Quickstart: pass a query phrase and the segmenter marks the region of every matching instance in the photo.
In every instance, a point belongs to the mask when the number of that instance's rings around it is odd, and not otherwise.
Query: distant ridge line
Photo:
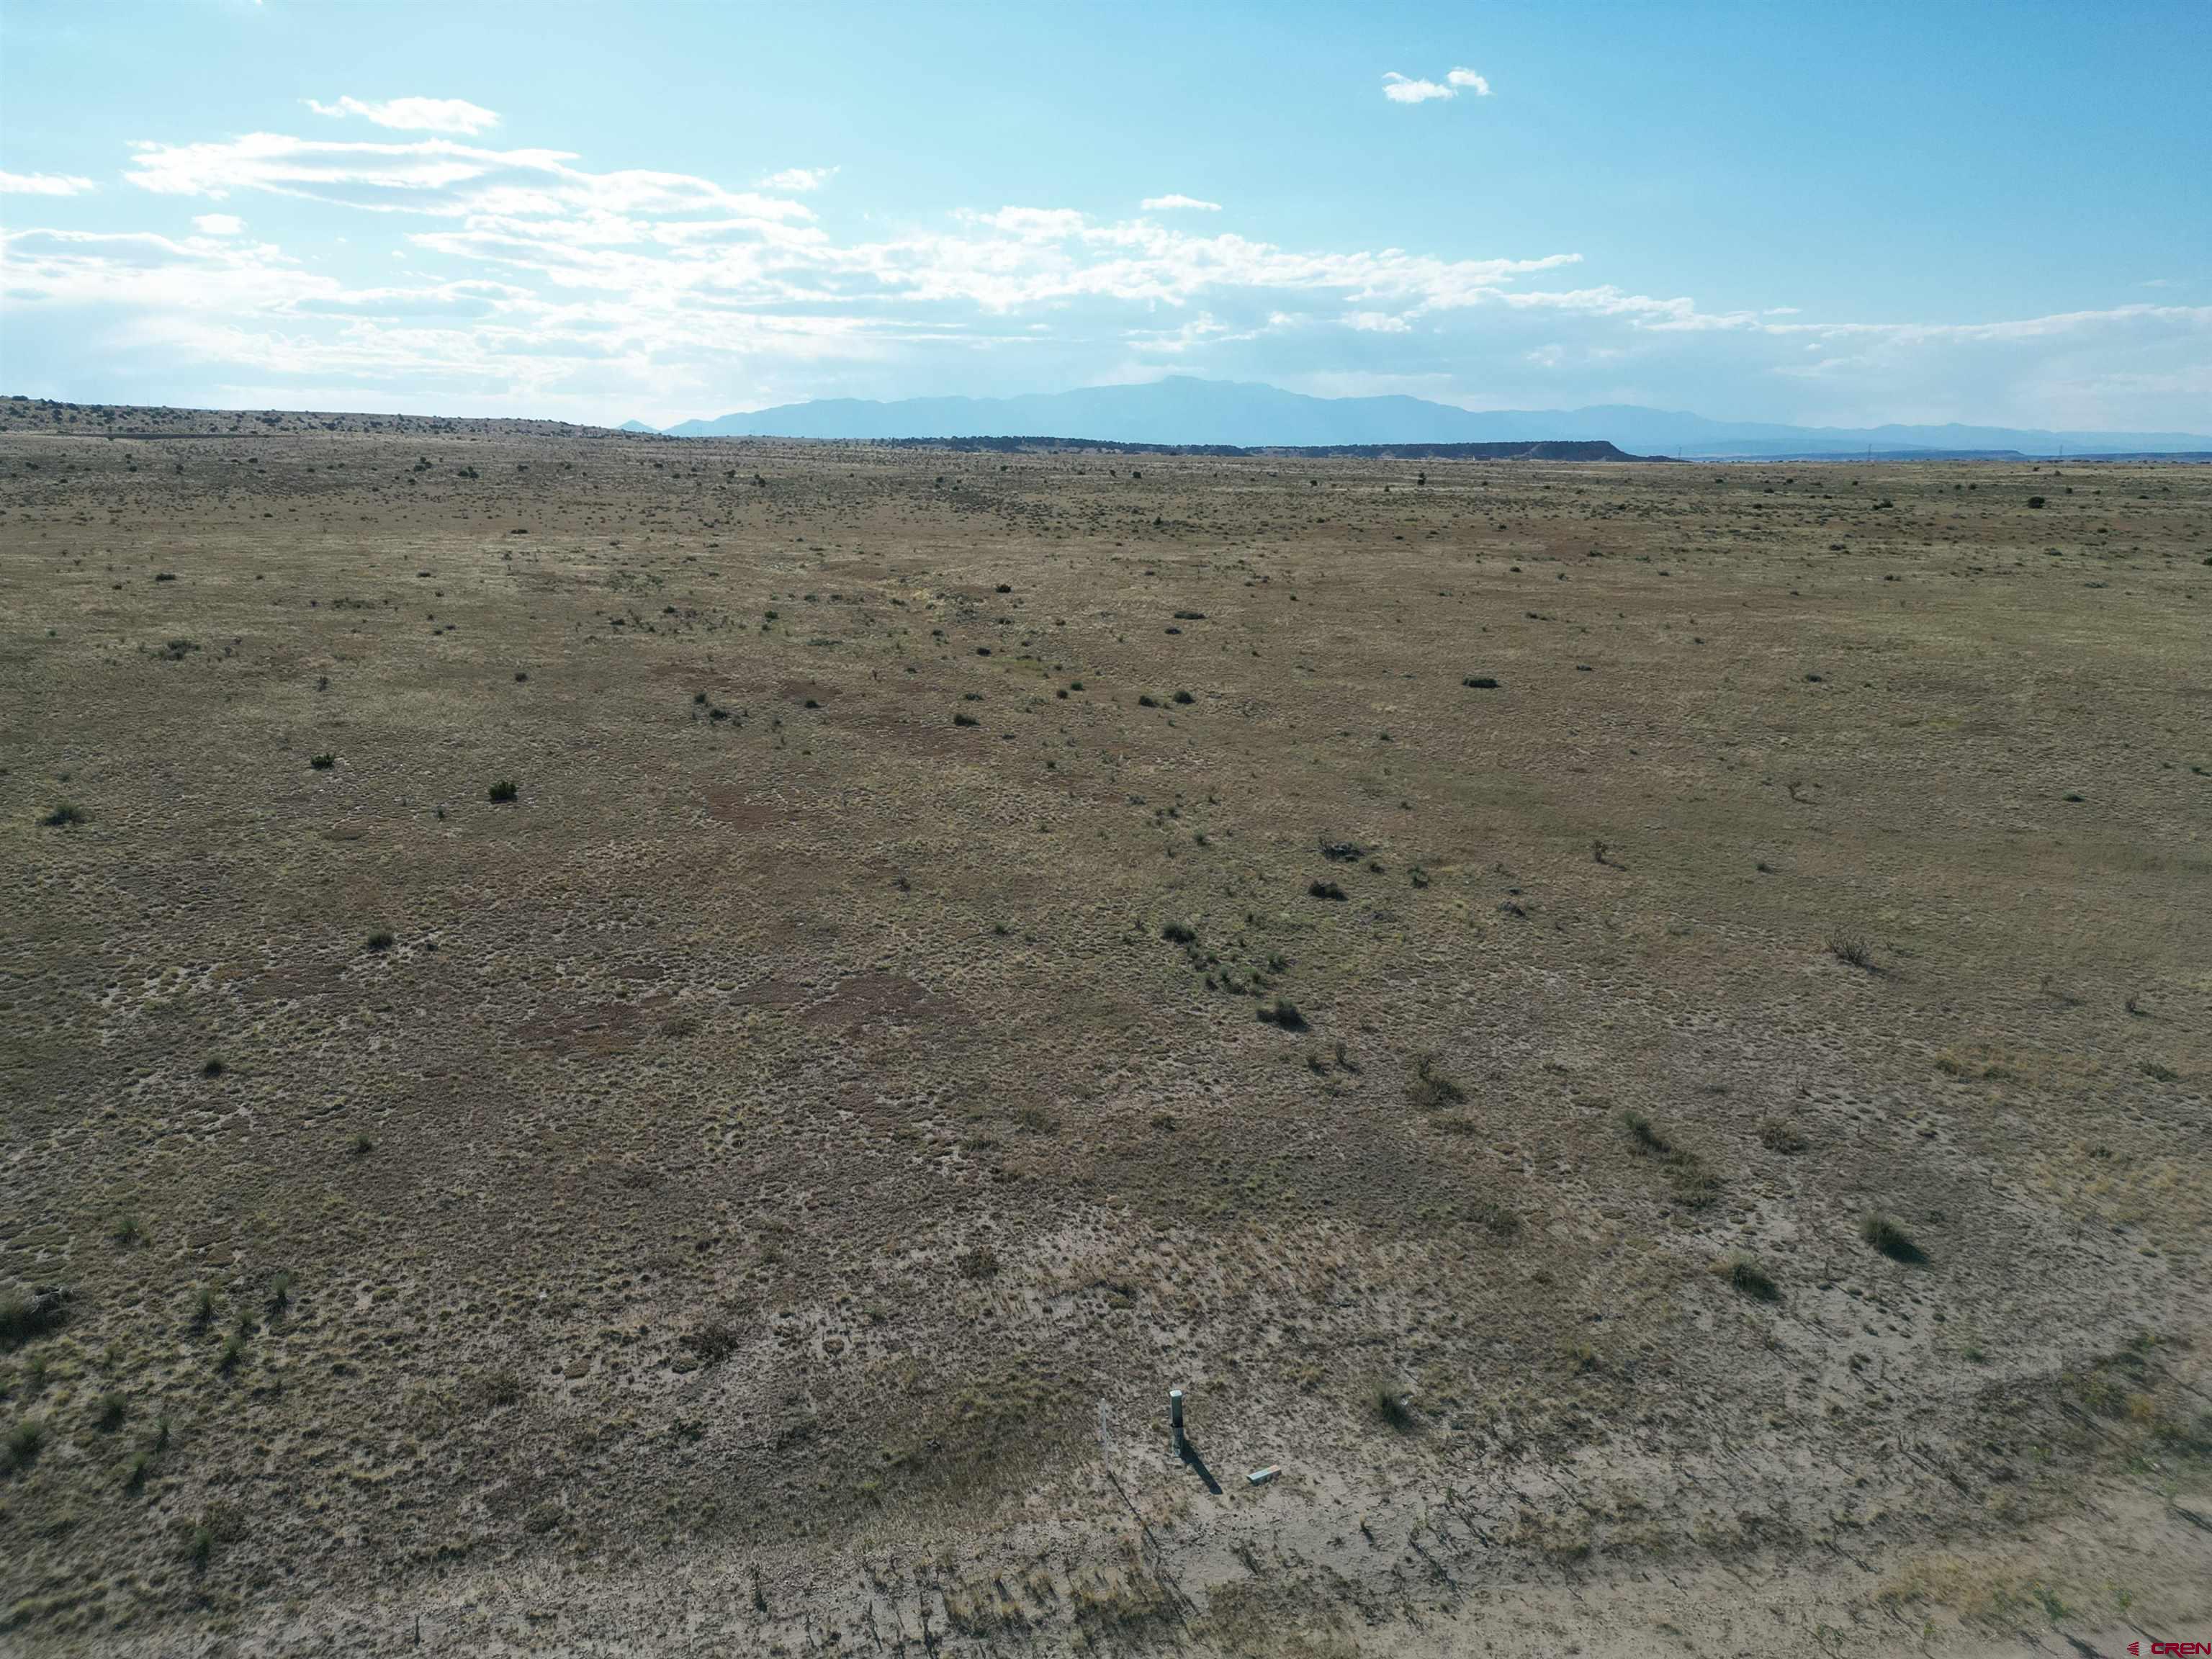
[[[1172,377],[1168,381],[1005,399],[911,399],[889,404],[836,399],[656,429],[634,419],[613,427],[514,415],[470,416],[73,403],[23,394],[0,394],[0,433],[83,441],[254,440],[281,435],[369,433],[482,439],[511,435],[617,438],[649,443],[710,438],[726,441],[935,447],[946,450],[1353,458],[1827,463],[1923,461],[2212,464],[2212,434],[2040,432],[1954,426],[1850,429],[1753,426],[1617,404],[1572,411],[1469,411],[1404,398],[1322,399],[1256,386]],[[1161,389],[1202,405],[1187,413],[1199,429],[1162,434],[1127,398],[1161,395]],[[1459,428],[1425,435],[1401,429],[1411,413]],[[1127,436],[1071,438],[1050,432],[1111,430],[1117,423],[1140,428]],[[865,416],[878,430],[849,429]],[[1253,425],[1276,428],[1254,441]],[[1103,398],[1121,407],[1085,407]]]
[[[1218,381],[1174,374],[1160,380],[1001,397],[933,396],[882,401],[836,397],[678,422],[664,429],[676,437],[766,436],[836,440],[967,439],[1007,434],[1079,434],[1103,441],[1183,447],[1222,446],[1252,451],[1283,447],[1405,454],[1407,445],[1609,441],[1628,453],[1705,459],[1748,459],[1822,455],[1864,459],[1869,451],[2016,451],[2029,455],[2201,451],[2212,447],[2212,434],[2056,431],[1959,424],[1815,428],[1771,422],[1727,421],[1631,404],[1600,404],[1570,410],[1474,410],[1401,394],[1328,398],[1294,392],[1262,383]]]
[[[927,437],[848,440],[843,441],[884,447],[942,449],[957,453],[1089,453],[1242,457],[1277,455],[1320,458],[1524,459],[1594,461],[1673,459],[1626,453],[1609,441],[1533,440],[1482,442],[1238,446],[1221,444],[1172,444],[1031,435]]]

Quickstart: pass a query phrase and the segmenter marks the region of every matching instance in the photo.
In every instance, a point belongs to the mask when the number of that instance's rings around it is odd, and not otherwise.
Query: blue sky
[[[988,395],[1194,373],[1332,394],[1401,392],[1481,409],[1629,403],[1821,425],[1951,420],[2080,428],[2212,428],[2212,6],[2172,5],[1340,6],[331,3],[327,0],[0,1],[0,389],[89,400],[672,420],[818,396]]]

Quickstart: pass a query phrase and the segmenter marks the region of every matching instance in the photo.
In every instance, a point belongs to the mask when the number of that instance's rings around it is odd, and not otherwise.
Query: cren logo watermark
[[[2152,1640],[2148,1645],[2148,1652],[2154,1656],[2212,1656],[2212,1641],[2196,1640],[2171,1642]],[[2142,1641],[2132,1641],[2127,1645],[2130,1656],[2140,1656],[2146,1650]]]

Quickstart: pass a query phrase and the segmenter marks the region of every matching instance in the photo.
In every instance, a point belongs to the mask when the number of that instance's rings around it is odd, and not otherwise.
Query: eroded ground
[[[2179,466],[1626,466],[954,453],[649,440],[483,424],[140,416],[65,422],[17,403],[0,423],[0,841],[8,872],[0,977],[0,1640],[20,1651],[442,1651],[1474,1653],[1991,1650],[2212,1636],[2212,470]],[[1171,1385],[1220,1494],[1165,1451]]]

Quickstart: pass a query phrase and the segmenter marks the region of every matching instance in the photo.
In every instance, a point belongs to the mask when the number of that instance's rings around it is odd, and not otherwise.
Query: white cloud
[[[1405,104],[1416,104],[1431,100],[1449,100],[1456,95],[1455,90],[1448,85],[1424,79],[1414,79],[1391,70],[1383,75],[1385,97],[1392,101]]]
[[[796,200],[679,172],[592,170],[569,151],[492,149],[439,137],[358,143],[260,133],[211,142],[133,144],[125,178],[148,191],[200,200],[249,195],[305,198],[355,210],[350,238],[324,234],[311,263],[245,234],[274,216],[206,211],[188,238],[32,228],[5,236],[0,296],[27,319],[9,344],[55,385],[109,383],[256,388],[253,398],[375,408],[422,392],[466,407],[596,417],[613,410],[658,418],[811,395],[891,395],[1019,363],[1029,385],[1077,384],[1172,362],[1191,372],[1343,390],[1395,384],[1449,399],[1468,386],[1503,408],[1613,402],[1680,405],[1688,386],[1730,388],[1714,414],[1850,424],[1905,417],[2145,428],[2198,426],[2212,370],[2212,307],[2145,306],[1996,322],[1820,323],[1778,306],[1706,313],[1693,297],[1652,295],[1611,281],[1559,286],[1581,256],[1445,258],[1403,248],[1297,248],[1207,229],[1150,199],[1141,216],[1102,219],[1070,208],[1015,205],[917,216],[896,234],[848,234]]]
[[[463,100],[408,97],[380,101],[362,100],[347,94],[327,105],[311,98],[303,101],[316,113],[334,118],[358,115],[378,125],[404,131],[474,135],[498,124],[500,118],[495,112]]]
[[[787,168],[759,180],[760,187],[769,190],[805,192],[819,189],[840,170],[836,166],[813,168],[799,167]]]
[[[733,192],[694,176],[641,169],[596,173],[570,167],[574,153],[540,149],[498,151],[435,138],[402,143],[337,142],[255,132],[228,140],[176,146],[135,140],[126,181],[157,193],[223,198],[234,191],[256,190],[384,212],[410,212],[450,217],[483,215],[532,218],[571,213],[604,235],[626,237],[636,229],[623,216],[695,214],[709,210],[750,221],[808,220],[812,212],[799,204],[750,192]]]
[[[0,171],[0,194],[20,194],[64,197],[91,191],[96,188],[94,180],[78,176],[38,173],[24,174]]]
[[[1007,206],[988,215],[967,216],[975,222],[1028,240],[1060,240],[1079,234],[1086,225],[1085,216],[1078,210],[1063,209],[1038,209]]]
[[[1182,355],[1197,347],[1251,341],[1274,327],[1285,325],[1288,319],[1279,317],[1270,318],[1265,324],[1240,331],[1218,320],[1209,312],[1203,312],[1173,330],[1139,330],[1129,331],[1124,341],[1132,350],[1140,354]]]
[[[1443,82],[1407,76],[1393,70],[1383,74],[1383,95],[1391,101],[1411,105],[1435,100],[1451,100],[1465,90],[1476,97],[1492,96],[1492,88],[1484,76],[1463,67],[1451,68]]]
[[[246,315],[340,289],[335,280],[305,272],[274,248],[205,239],[176,240],[146,233],[106,234],[30,228],[0,235],[5,257],[0,291],[11,304],[78,306],[113,305],[155,317],[204,311],[228,312]]]
[[[1146,211],[1185,210],[1216,212],[1221,211],[1221,204],[1200,199],[1179,193],[1172,193],[1164,196],[1145,198],[1139,205]]]

